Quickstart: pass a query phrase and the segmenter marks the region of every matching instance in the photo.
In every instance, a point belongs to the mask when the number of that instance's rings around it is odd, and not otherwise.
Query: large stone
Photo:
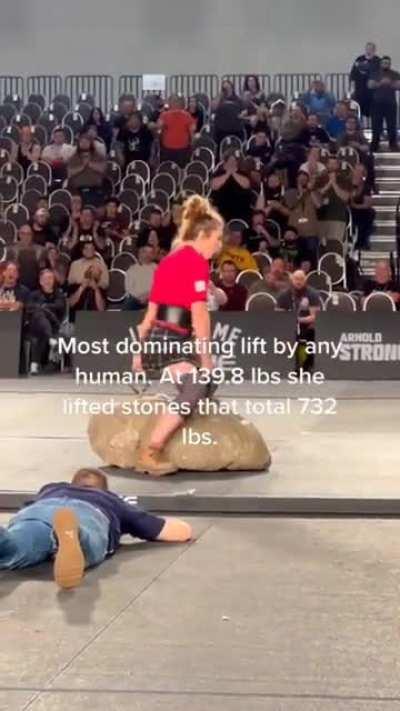
[[[178,430],[171,439],[165,449],[165,456],[179,469],[196,471],[241,470],[267,470],[271,462],[271,456],[264,440],[253,424],[235,414],[201,415],[197,413],[186,420],[184,427]],[[121,468],[135,468],[139,443],[147,443],[157,415],[124,414],[121,408],[116,408],[115,413],[111,415],[101,414],[92,416],[89,423],[88,432],[90,443],[93,450],[102,460],[104,464],[117,466]],[[151,400],[154,404],[161,401],[156,398],[144,397],[141,402]],[[201,443],[188,443],[189,430],[191,438]],[[211,440],[212,444],[204,443],[204,438]]]

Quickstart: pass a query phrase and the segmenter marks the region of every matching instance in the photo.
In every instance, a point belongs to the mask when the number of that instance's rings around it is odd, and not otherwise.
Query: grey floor
[[[400,709],[399,636],[400,522],[392,520],[220,519],[193,519],[197,540],[189,545],[134,544],[124,546],[120,552],[97,570],[87,574],[83,586],[72,593],[59,593],[53,583],[49,565],[20,574],[0,572],[0,711],[49,711],[105,709],[128,711],[332,711],[392,711]]]

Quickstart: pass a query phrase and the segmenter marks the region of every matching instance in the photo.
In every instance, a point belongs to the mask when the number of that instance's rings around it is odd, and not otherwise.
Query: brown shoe
[[[54,567],[54,577],[56,582],[61,588],[68,589],[76,587],[80,584],[84,576],[85,562],[79,539],[79,521],[74,511],[68,508],[63,508],[56,511],[53,520],[53,529],[56,535],[58,542],[58,550],[55,558]]]
[[[139,450],[138,459],[135,467],[136,471],[149,474],[151,476],[157,477],[176,472],[177,471],[177,467],[167,460],[163,459],[162,454],[156,449],[150,446],[145,446]]]

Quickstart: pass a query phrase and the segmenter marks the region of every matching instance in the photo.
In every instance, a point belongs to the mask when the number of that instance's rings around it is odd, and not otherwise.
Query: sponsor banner
[[[19,312],[2,312],[0,314],[0,378],[15,378],[19,376],[22,314]]]
[[[316,328],[316,338],[318,343],[326,341],[333,342],[340,345],[339,352],[335,358],[330,355],[317,355],[315,367],[323,372],[327,380],[400,380],[400,313],[369,313],[335,314],[331,312],[320,314],[317,319]]]
[[[271,312],[263,315],[245,312],[212,313],[213,339],[215,362],[216,367],[231,370],[236,368],[242,369],[245,379],[251,378],[253,369],[261,368],[266,371],[279,371],[283,379],[294,367],[293,349],[296,339],[296,326],[294,314]],[[74,367],[85,373],[101,373],[115,371],[120,373],[130,371],[132,359],[130,351],[131,344],[137,340],[136,327],[142,319],[142,312],[112,312],[96,313],[80,312],[77,316],[75,335],[77,351],[73,358]],[[104,351],[105,340],[107,352]]]

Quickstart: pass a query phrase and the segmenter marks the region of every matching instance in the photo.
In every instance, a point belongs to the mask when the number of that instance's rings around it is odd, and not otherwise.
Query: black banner
[[[19,376],[20,353],[21,341],[21,330],[22,316],[21,312],[14,312],[2,311],[0,314],[0,378],[15,378]]]
[[[337,357],[320,353],[317,357],[315,367],[324,373],[326,380],[400,380],[400,313],[367,313],[336,314],[326,312],[318,315],[316,326],[316,335],[317,343],[332,342],[341,346]]]

